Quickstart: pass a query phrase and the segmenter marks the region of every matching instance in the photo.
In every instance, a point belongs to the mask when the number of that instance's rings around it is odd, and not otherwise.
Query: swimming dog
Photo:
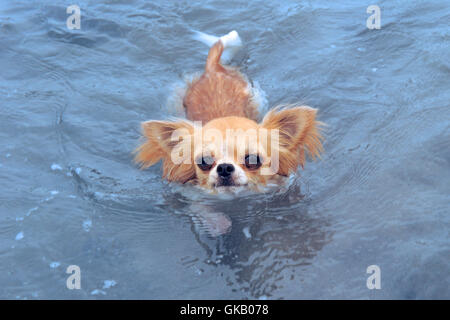
[[[203,74],[188,83],[181,103],[187,118],[168,121],[151,120],[142,123],[144,141],[136,150],[135,160],[144,169],[162,160],[163,177],[169,181],[194,184],[208,190],[219,191],[234,190],[238,187],[253,190],[259,190],[270,183],[277,184],[292,173],[297,172],[298,167],[305,167],[305,152],[315,159],[322,151],[320,124],[316,119],[317,109],[306,106],[292,105],[272,108],[258,123],[260,105],[255,89],[248,80],[237,68],[223,64],[221,60],[241,46],[241,39],[235,30],[219,38],[201,33],[196,34],[198,39],[211,45]]]

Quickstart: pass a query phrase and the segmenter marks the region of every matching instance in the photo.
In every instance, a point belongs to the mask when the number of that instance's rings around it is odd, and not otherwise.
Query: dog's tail
[[[206,64],[206,70],[215,70],[219,65],[221,61],[225,63],[229,62],[235,53],[239,50],[242,45],[242,42],[237,32],[233,30],[229,33],[221,37],[217,37],[200,32],[196,31],[194,37],[198,41],[202,42],[211,47],[208,56]]]

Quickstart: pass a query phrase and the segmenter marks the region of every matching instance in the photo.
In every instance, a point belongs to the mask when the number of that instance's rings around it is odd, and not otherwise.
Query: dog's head
[[[163,175],[167,180],[184,183],[191,182],[207,189],[226,190],[239,186],[257,190],[278,176],[287,176],[305,163],[305,150],[314,158],[322,151],[321,138],[318,127],[320,123],[315,120],[316,114],[316,108],[303,107],[277,108],[269,112],[260,124],[247,118],[241,117],[225,117],[212,120],[204,125],[183,121],[149,121],[142,124],[143,132],[146,140],[137,150],[136,160],[144,169],[163,159]]]

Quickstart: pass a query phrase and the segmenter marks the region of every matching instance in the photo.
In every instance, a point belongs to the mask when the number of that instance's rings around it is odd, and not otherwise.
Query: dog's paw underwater
[[[141,124],[145,141],[136,150],[135,160],[143,169],[163,160],[163,177],[169,181],[183,183],[190,183],[214,192],[242,190],[262,191],[267,185],[280,184],[287,177],[305,164],[305,152],[314,158],[320,155],[322,148],[320,129],[321,123],[316,120],[317,110],[306,106],[287,105],[273,108],[258,123],[260,102],[256,91],[244,75],[236,68],[224,65],[220,61],[228,60],[241,45],[241,41],[237,32],[233,31],[219,38],[201,33],[196,34],[197,39],[211,46],[203,74],[189,82],[182,98],[182,107],[186,116],[186,120],[164,121],[148,121]]]

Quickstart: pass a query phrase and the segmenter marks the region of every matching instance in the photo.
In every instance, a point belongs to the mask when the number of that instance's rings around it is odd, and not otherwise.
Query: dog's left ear
[[[194,128],[192,124],[186,121],[180,121],[176,122],[168,121],[148,121],[142,123],[142,130],[145,138],[145,142],[135,150],[135,161],[141,165],[141,168],[146,168],[153,165],[162,159],[163,161],[163,177],[170,181],[175,181],[184,183],[195,178],[195,170],[191,161],[192,147],[192,136]]]
[[[305,106],[298,106],[285,109],[277,108],[270,111],[264,118],[261,125],[262,127],[270,130],[275,129],[279,129],[279,159],[280,163],[279,168],[279,174],[287,175],[291,172],[296,170],[299,165],[303,167],[305,162],[305,149],[313,159],[319,156],[323,149],[321,141],[322,137],[320,133],[320,122],[316,121],[316,117],[317,109],[312,108]]]

